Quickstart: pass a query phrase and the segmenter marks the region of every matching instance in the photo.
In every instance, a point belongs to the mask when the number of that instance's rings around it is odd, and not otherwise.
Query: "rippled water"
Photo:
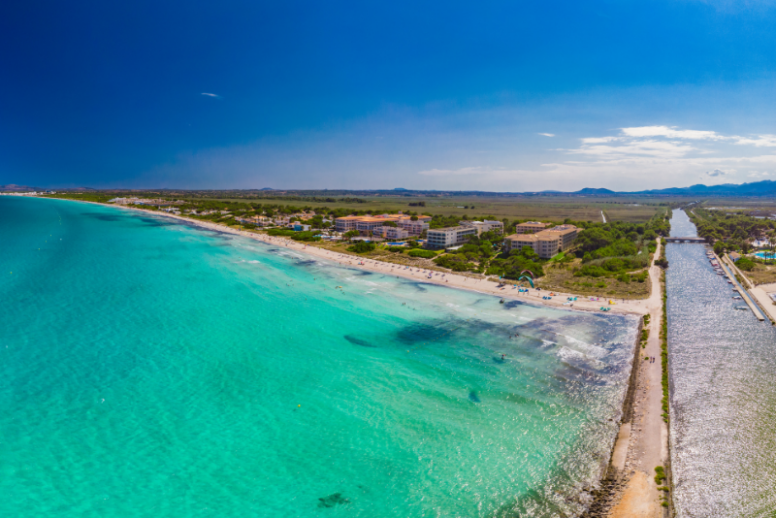
[[[634,317],[572,312],[538,307],[345,268],[255,241],[172,224],[170,220],[74,202],[0,197],[0,495],[0,516],[157,517],[433,517],[551,516],[574,514],[608,458],[629,373],[637,321]]]
[[[667,255],[670,266],[666,276],[668,300],[668,330],[671,389],[671,432],[672,464],[675,487],[674,499],[678,517],[771,517],[776,515],[776,367],[776,330],[768,323],[760,323],[750,311],[735,310],[743,303],[732,299],[732,290],[726,279],[714,273],[705,255],[706,246],[694,244],[668,244]],[[672,236],[695,236],[695,229],[684,212],[675,211],[672,223]]]

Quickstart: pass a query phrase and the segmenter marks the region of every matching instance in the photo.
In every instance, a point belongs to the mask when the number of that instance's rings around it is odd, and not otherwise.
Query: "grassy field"
[[[733,212],[742,211],[746,213],[755,213],[757,216],[760,211],[766,215],[776,214],[776,199],[764,198],[709,198],[698,204],[702,207],[708,209],[715,209]]]
[[[649,297],[651,284],[648,279],[644,282],[638,282],[634,280],[630,282],[622,282],[612,277],[593,278],[589,277],[575,277],[572,272],[573,265],[565,266],[560,265],[546,269],[544,277],[540,278],[537,284],[544,289],[555,290],[582,295],[593,296],[604,296],[619,299],[643,299]]]
[[[635,223],[647,222],[658,210],[662,210],[673,200],[642,197],[531,196],[392,196],[388,195],[372,196],[333,196],[330,202],[287,198],[282,196],[266,197],[250,199],[235,197],[201,196],[189,196],[184,192],[173,195],[169,193],[147,192],[107,193],[98,191],[87,193],[61,193],[55,196],[104,202],[111,198],[121,196],[156,197],[160,195],[178,199],[226,201],[230,202],[319,207],[334,209],[368,210],[374,213],[393,213],[400,210],[448,216],[467,216],[471,219],[492,216],[498,219],[520,220],[533,219],[561,222],[567,218],[578,221],[602,222],[602,211],[609,221],[623,221]],[[424,202],[425,206],[409,205]]]
[[[399,210],[406,211],[426,212],[434,214],[476,217],[493,216],[497,219],[534,219],[560,221],[566,219],[602,222],[602,210],[609,220],[618,220],[638,223],[647,221],[661,208],[660,201],[637,198],[531,197],[442,197],[362,196],[363,203],[338,201],[334,202],[309,202],[294,200],[285,200],[281,197],[254,200],[258,203],[320,206],[358,210],[371,210],[378,213],[392,213]],[[247,200],[236,198],[212,198],[224,201],[244,202]],[[425,202],[425,206],[410,206],[409,203]]]
[[[756,285],[776,283],[776,266],[757,263],[756,262],[754,271],[744,272],[747,277]]]

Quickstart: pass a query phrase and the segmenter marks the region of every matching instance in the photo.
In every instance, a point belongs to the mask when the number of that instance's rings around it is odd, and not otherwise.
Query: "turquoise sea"
[[[356,270],[248,239],[189,227],[163,218],[77,202],[0,196],[0,495],[0,516],[71,517],[529,517],[574,516],[582,507],[610,454],[633,356],[637,318],[550,309]]]

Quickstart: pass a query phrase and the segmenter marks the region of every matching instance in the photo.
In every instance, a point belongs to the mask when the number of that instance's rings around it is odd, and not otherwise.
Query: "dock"
[[[765,319],[756,303],[752,301],[748,292],[743,286],[742,287],[733,273],[731,267],[726,262],[722,260],[715,254],[714,254],[727,277],[731,280],[733,284],[736,288],[736,292],[739,294],[749,307],[755,316],[760,321],[764,321]]]

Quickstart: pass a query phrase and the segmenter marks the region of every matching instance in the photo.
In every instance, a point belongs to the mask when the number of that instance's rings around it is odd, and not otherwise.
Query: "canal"
[[[670,437],[675,505],[678,517],[776,517],[776,336],[776,329],[767,322],[759,322],[751,312],[736,309],[742,302],[731,298],[734,294],[725,277],[716,275],[705,256],[706,246],[697,244],[668,244],[666,250],[669,267],[666,274],[670,388]],[[683,211],[674,211],[671,236],[695,236],[695,227]]]

